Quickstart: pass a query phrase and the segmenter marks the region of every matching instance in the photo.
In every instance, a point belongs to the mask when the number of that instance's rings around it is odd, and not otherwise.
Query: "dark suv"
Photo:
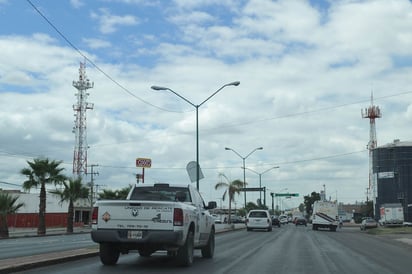
[[[303,217],[298,217],[297,219],[296,217],[295,224],[296,226],[301,225],[307,226],[307,222],[305,218]]]
[[[276,226],[280,227],[281,226],[280,221],[277,216],[273,216],[271,217],[272,221],[272,226]]]

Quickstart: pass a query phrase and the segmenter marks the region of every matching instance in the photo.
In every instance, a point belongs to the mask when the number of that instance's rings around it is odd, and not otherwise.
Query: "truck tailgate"
[[[155,201],[157,202],[143,201],[121,201],[118,200],[114,201],[98,201],[98,229],[131,229],[142,230],[146,229],[155,230],[173,230],[173,211],[175,204],[174,202],[163,202]]]

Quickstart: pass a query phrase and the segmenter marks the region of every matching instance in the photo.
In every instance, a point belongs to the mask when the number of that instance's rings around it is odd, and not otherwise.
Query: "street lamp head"
[[[259,147],[259,148],[256,149],[258,150],[263,150],[263,147]]]
[[[229,85],[238,86],[240,83],[240,81],[236,81],[234,82],[227,84]]]
[[[231,150],[231,148],[227,147],[225,147],[225,150]]]
[[[160,90],[168,90],[168,88],[159,86],[151,86],[151,89],[159,91]]]

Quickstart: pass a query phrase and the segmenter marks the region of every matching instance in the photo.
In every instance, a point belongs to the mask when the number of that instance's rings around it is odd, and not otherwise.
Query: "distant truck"
[[[325,228],[335,232],[339,224],[338,209],[336,202],[328,201],[315,201],[313,205],[312,222],[312,229],[317,230],[320,228]]]
[[[200,249],[203,258],[213,258],[215,243],[215,222],[208,210],[216,207],[216,202],[210,202],[206,205],[197,189],[190,185],[172,185],[161,183],[154,184],[142,184],[133,186],[125,200],[98,200],[93,207],[91,237],[94,242],[99,243],[100,250],[99,254],[101,261],[104,265],[113,265],[117,263],[120,254],[126,254],[135,249],[144,258],[159,250],[165,250],[169,256],[174,257],[180,265],[187,266],[192,265],[194,249]]]
[[[404,221],[404,214],[402,205],[399,203],[385,203],[387,204],[382,204],[380,208],[380,218],[379,223],[384,226],[402,226]]]

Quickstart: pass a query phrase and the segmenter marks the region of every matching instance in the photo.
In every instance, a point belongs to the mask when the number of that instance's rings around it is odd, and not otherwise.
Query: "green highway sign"
[[[263,187],[261,188],[241,188],[238,190],[243,191],[265,191],[265,188]]]
[[[297,193],[275,193],[275,197],[297,197],[300,195]]]

